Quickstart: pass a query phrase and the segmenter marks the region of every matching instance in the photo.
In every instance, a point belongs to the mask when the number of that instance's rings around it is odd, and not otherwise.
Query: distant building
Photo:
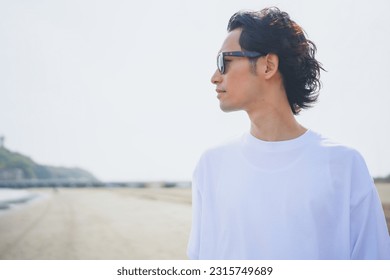
[[[24,178],[23,174],[23,170],[19,168],[3,168],[5,169],[0,169],[0,180],[8,181],[12,181],[21,180]]]
[[[161,188],[165,186],[165,183],[163,182],[146,182],[144,185],[144,187],[149,188]]]

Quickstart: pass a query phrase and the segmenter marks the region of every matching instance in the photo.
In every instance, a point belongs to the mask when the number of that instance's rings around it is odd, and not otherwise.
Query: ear
[[[278,69],[279,59],[277,55],[272,53],[270,53],[265,56],[264,78],[269,79],[273,77],[278,71]]]

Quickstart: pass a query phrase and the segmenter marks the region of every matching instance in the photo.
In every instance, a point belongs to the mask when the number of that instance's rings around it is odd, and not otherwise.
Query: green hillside
[[[7,180],[30,179],[69,179],[96,180],[95,176],[90,173],[89,172],[79,168],[71,168],[57,167],[41,165],[36,163],[30,158],[19,153],[14,152],[10,151],[4,147],[0,147],[0,180]]]

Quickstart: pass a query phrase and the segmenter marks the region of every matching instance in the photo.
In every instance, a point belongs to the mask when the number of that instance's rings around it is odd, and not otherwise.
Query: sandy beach
[[[35,193],[42,193],[48,197],[20,207],[0,213],[0,259],[134,259],[186,259],[185,251],[190,228],[191,214],[191,189],[155,189],[103,188],[67,189],[63,188],[56,191],[52,189],[43,189],[31,190]]]
[[[191,222],[191,190],[187,188],[82,188],[78,189],[62,188],[56,190],[48,188],[28,190],[29,192],[40,195],[38,199],[34,199],[30,202],[18,205],[14,209],[0,210],[0,259],[22,260],[27,259],[70,259],[74,260],[121,259],[186,259],[186,248]],[[387,218],[390,227],[390,184],[379,184],[378,190],[381,197]]]

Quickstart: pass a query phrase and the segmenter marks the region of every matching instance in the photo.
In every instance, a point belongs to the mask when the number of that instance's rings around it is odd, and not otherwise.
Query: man
[[[318,134],[301,126],[294,117],[301,109],[306,108],[316,101],[320,84],[319,78],[322,67],[315,57],[316,47],[311,41],[307,40],[301,27],[289,18],[288,14],[276,8],[268,8],[258,12],[239,12],[233,15],[228,24],[228,34],[217,57],[218,68],[210,80],[215,86],[221,109],[226,112],[241,110],[246,111],[251,122],[250,131],[237,140],[209,150],[203,154],[194,172],[193,183],[193,217],[191,234],[188,246],[188,256],[192,259],[390,259],[390,241],[381,204],[364,160],[358,152],[350,148],[334,143]]]

